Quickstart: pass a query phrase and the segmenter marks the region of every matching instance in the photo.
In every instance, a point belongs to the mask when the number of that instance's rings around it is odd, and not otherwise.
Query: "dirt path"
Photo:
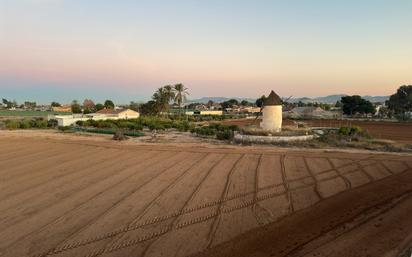
[[[111,141],[53,135],[46,139],[4,134],[0,134],[0,179],[0,257],[46,256],[67,257],[178,256],[185,257],[208,249],[212,251],[209,256],[241,256],[238,250],[250,256],[268,256],[272,252],[277,256],[279,252],[303,256],[318,253],[322,256],[352,256],[350,250],[360,246],[353,242],[353,248],[348,248],[346,243],[353,237],[359,241],[372,240],[374,227],[381,234],[385,229],[396,236],[383,245],[384,237],[376,237],[376,251],[395,250],[410,233],[408,215],[411,202],[407,191],[412,188],[412,156],[404,154],[381,154],[316,151],[301,151],[262,147],[187,146],[120,143]],[[262,251],[256,248],[245,249],[235,243],[244,240],[259,240],[261,235],[281,226],[283,234],[277,234],[276,244],[269,240],[272,234],[267,234],[268,245],[262,245]],[[354,227],[347,231],[337,226],[343,222],[348,223],[345,228]],[[337,254],[330,249],[335,241]],[[373,224],[364,229],[362,224]],[[239,240],[231,241],[239,235]]]

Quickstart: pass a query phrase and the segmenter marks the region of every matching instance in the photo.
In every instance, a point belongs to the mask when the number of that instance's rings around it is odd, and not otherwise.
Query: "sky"
[[[89,98],[99,101],[109,98],[122,103],[148,100],[156,88],[168,84],[182,83],[189,88],[190,98],[206,96],[232,96],[256,98],[273,90],[284,97],[321,96],[333,94],[389,95],[394,93],[399,86],[412,83],[412,1],[404,0],[197,0],[0,0],[0,96],[20,101],[29,100],[45,103],[55,100],[65,102]]]

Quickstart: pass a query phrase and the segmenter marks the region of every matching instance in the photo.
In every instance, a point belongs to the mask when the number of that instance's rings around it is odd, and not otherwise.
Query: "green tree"
[[[359,113],[364,114],[374,114],[376,111],[376,109],[374,105],[369,101],[363,99],[359,107]]]
[[[10,101],[4,98],[3,97],[2,101],[4,105],[6,105],[7,108],[14,108],[18,106],[17,102],[15,101],[17,100]]]
[[[265,99],[266,101],[266,97],[267,96],[263,95],[261,97],[256,100],[255,104],[257,107],[261,107],[261,109],[264,105]]]
[[[138,112],[140,108],[140,104],[136,102],[132,101],[131,101],[128,107],[130,109]]]
[[[60,103],[56,102],[53,101],[51,104],[52,107],[59,107],[62,105]]]
[[[151,100],[146,103],[142,104],[140,107],[140,113],[143,115],[157,115],[159,112],[158,104],[153,100]]]
[[[335,104],[336,109],[337,108],[341,108],[342,106],[342,105],[341,101],[338,100]]]
[[[95,106],[95,110],[98,111],[99,111],[105,108],[106,107],[102,104],[101,103],[97,103]]]
[[[79,105],[77,100],[73,100],[71,106],[72,113],[77,113],[75,114],[82,113],[82,110],[80,104]]]
[[[389,110],[393,113],[400,119],[406,120],[410,117],[406,114],[412,111],[412,85],[404,85],[399,88],[395,94],[391,95],[389,99],[386,103],[388,107]]]
[[[153,110],[157,113],[165,112],[168,111],[170,101],[174,99],[174,94],[172,86],[168,85],[165,86],[160,88],[153,94],[152,99],[156,104],[155,110]]]
[[[114,109],[115,107],[115,105],[112,100],[106,100],[104,103],[104,107],[107,109]]]
[[[164,94],[165,102],[167,103],[166,106],[165,110],[168,110],[170,102],[174,100],[175,98],[175,92],[174,87],[170,85],[167,85],[163,87],[164,89]]]
[[[197,106],[201,105],[201,103],[192,103],[188,104],[187,108],[190,109],[196,109]]]
[[[159,88],[158,89],[152,96],[152,102],[153,100],[154,104],[153,106],[151,102],[150,107],[154,108],[153,109],[151,112],[158,114],[158,113],[163,111],[166,107],[168,104],[168,103],[165,96],[165,91],[163,87]]]
[[[246,100],[242,100],[240,103],[240,105],[245,106],[249,106],[252,104]]]
[[[181,114],[183,106],[184,100],[185,102],[188,94],[189,96],[188,90],[183,84],[179,83],[180,84],[175,84],[174,87],[175,94],[174,99],[175,103],[177,103],[179,107],[179,113]]]
[[[222,103],[222,108],[231,108],[235,105],[239,105],[239,104],[238,100],[234,99],[229,99],[231,100],[225,101]]]
[[[33,109],[37,106],[36,102],[25,101],[24,103],[24,107],[29,109]]]
[[[354,95],[352,96],[345,96],[341,98],[342,108],[343,113],[347,115],[351,115],[351,116],[357,113],[364,114],[375,113],[376,110],[372,103],[362,98],[358,95]]]
[[[357,110],[359,105],[362,98],[360,96],[354,95],[356,96],[345,96],[341,98],[342,108],[344,114],[351,115],[355,114]]]

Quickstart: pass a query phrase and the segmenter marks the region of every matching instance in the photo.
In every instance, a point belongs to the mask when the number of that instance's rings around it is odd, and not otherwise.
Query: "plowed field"
[[[23,138],[0,136],[0,257],[46,256],[66,257],[117,256],[188,256],[213,247],[251,230],[257,229],[299,211],[334,197],[338,194],[399,174],[410,174],[412,169],[412,157],[406,155],[364,154],[278,150],[269,150],[265,148],[218,148],[174,147],[166,145],[124,145],[109,141],[105,142]]]

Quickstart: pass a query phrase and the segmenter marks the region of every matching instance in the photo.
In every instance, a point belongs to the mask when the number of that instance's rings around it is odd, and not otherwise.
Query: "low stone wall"
[[[286,142],[303,141],[310,140],[314,138],[314,135],[293,136],[264,136],[246,135],[236,134],[234,137],[234,141],[238,143],[252,143],[269,144],[273,143]]]

